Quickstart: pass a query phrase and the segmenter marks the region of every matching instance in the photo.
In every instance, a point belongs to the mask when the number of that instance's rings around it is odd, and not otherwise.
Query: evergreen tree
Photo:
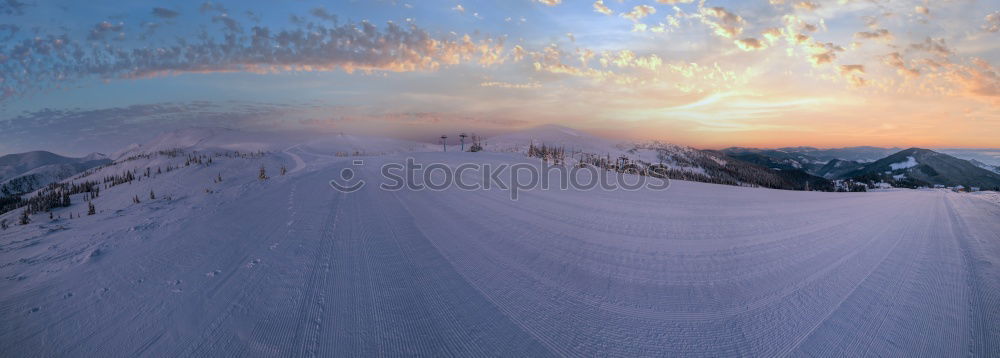
[[[150,200],[155,200],[156,198],[155,194],[153,190],[151,190],[150,193]]]
[[[31,221],[27,210],[23,211],[22,210],[22,214],[20,217],[19,221],[20,225],[28,225]]]
[[[264,166],[261,166],[259,170],[258,180],[264,180],[268,179],[268,176],[266,174],[266,170]]]
[[[88,215],[95,215],[96,213],[96,208],[92,202],[88,202]]]
[[[7,223],[6,219],[2,219],[1,221],[0,219],[0,229],[5,230],[6,230],[8,226]]]

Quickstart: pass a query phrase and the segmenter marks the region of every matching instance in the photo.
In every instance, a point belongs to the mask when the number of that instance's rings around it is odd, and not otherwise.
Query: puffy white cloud
[[[654,7],[647,5],[639,5],[634,7],[632,11],[620,15],[625,18],[633,21],[637,21],[649,15],[657,13]]]
[[[542,4],[549,6],[554,6],[558,5],[562,3],[562,0],[534,0]]]
[[[609,8],[605,5],[603,0],[596,0],[593,5],[594,11],[600,13],[607,15],[611,15],[615,12]]]

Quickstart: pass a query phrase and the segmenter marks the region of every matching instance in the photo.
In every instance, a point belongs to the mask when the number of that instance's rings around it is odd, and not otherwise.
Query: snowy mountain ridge
[[[102,153],[92,153],[86,156],[78,158],[66,157],[45,151],[34,151],[17,154],[11,154],[0,157],[0,196],[16,195],[30,192],[49,184],[69,177],[87,169],[106,164],[112,162]]]

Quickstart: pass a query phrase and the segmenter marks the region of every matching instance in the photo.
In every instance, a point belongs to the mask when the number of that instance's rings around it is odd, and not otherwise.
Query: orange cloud
[[[738,15],[732,13],[721,7],[713,7],[709,8],[702,8],[699,17],[703,23],[712,28],[717,35],[727,38],[732,38],[741,34],[746,23],[744,19]]]
[[[920,71],[909,67],[907,65],[901,54],[897,52],[893,52],[883,57],[883,63],[887,65],[896,69],[901,74],[912,77],[916,77],[920,76]]]
[[[735,41],[736,45],[741,49],[745,51],[752,51],[759,50],[763,49],[767,47],[764,43],[757,39],[753,38],[743,38]]]

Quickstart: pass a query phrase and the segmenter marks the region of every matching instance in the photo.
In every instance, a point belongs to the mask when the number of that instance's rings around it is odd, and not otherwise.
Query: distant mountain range
[[[733,147],[720,150],[703,150],[659,142],[629,143],[615,143],[574,129],[551,125],[546,125],[488,139],[487,150],[512,151],[525,151],[529,144],[559,146],[570,152],[590,153],[613,158],[623,155],[639,168],[666,167],[669,178],[734,185],[745,185],[798,190],[834,190],[833,180],[849,180],[868,183],[886,182],[898,187],[916,187],[940,184],[949,186],[960,185],[992,189],[1000,186],[999,168],[985,162],[960,159],[950,155],[926,149],[883,148],[866,146],[826,149],[810,147],[791,147],[768,149]],[[991,158],[987,150],[951,150],[970,156],[977,155],[983,158]]]
[[[812,173],[815,175],[830,179],[841,178],[845,178],[845,175],[864,166],[864,164],[856,161],[835,159],[834,158],[818,169],[815,169]]]
[[[31,192],[51,183],[59,181],[91,168],[110,163],[110,159],[99,153],[94,153],[84,157],[78,158],[67,157],[45,151],[33,151],[19,154],[11,154],[0,157],[0,196],[16,195]]]
[[[967,160],[959,159],[949,155],[926,149],[916,148],[911,148],[896,153],[872,163],[867,164],[842,176],[858,180],[874,180],[891,181],[904,186],[944,185],[949,186],[962,185],[993,189],[1000,187],[1000,174],[980,167]]]
[[[966,160],[928,149],[912,148],[903,150],[869,147],[859,147],[835,149],[820,149],[805,147],[770,149],[742,148],[735,147],[722,150],[728,156],[777,170],[800,169],[812,175],[832,180],[852,180],[864,182],[887,182],[895,186],[912,187],[939,185],[953,186],[958,185],[986,188],[1000,187],[1000,168],[974,159]],[[872,161],[873,156],[886,154]]]
[[[836,159],[841,160],[861,162],[869,162],[878,160],[901,150],[901,148],[885,148],[866,146],[851,147],[826,149],[821,149],[810,147],[789,147],[776,149],[780,151],[808,156],[814,160],[825,162]]]

